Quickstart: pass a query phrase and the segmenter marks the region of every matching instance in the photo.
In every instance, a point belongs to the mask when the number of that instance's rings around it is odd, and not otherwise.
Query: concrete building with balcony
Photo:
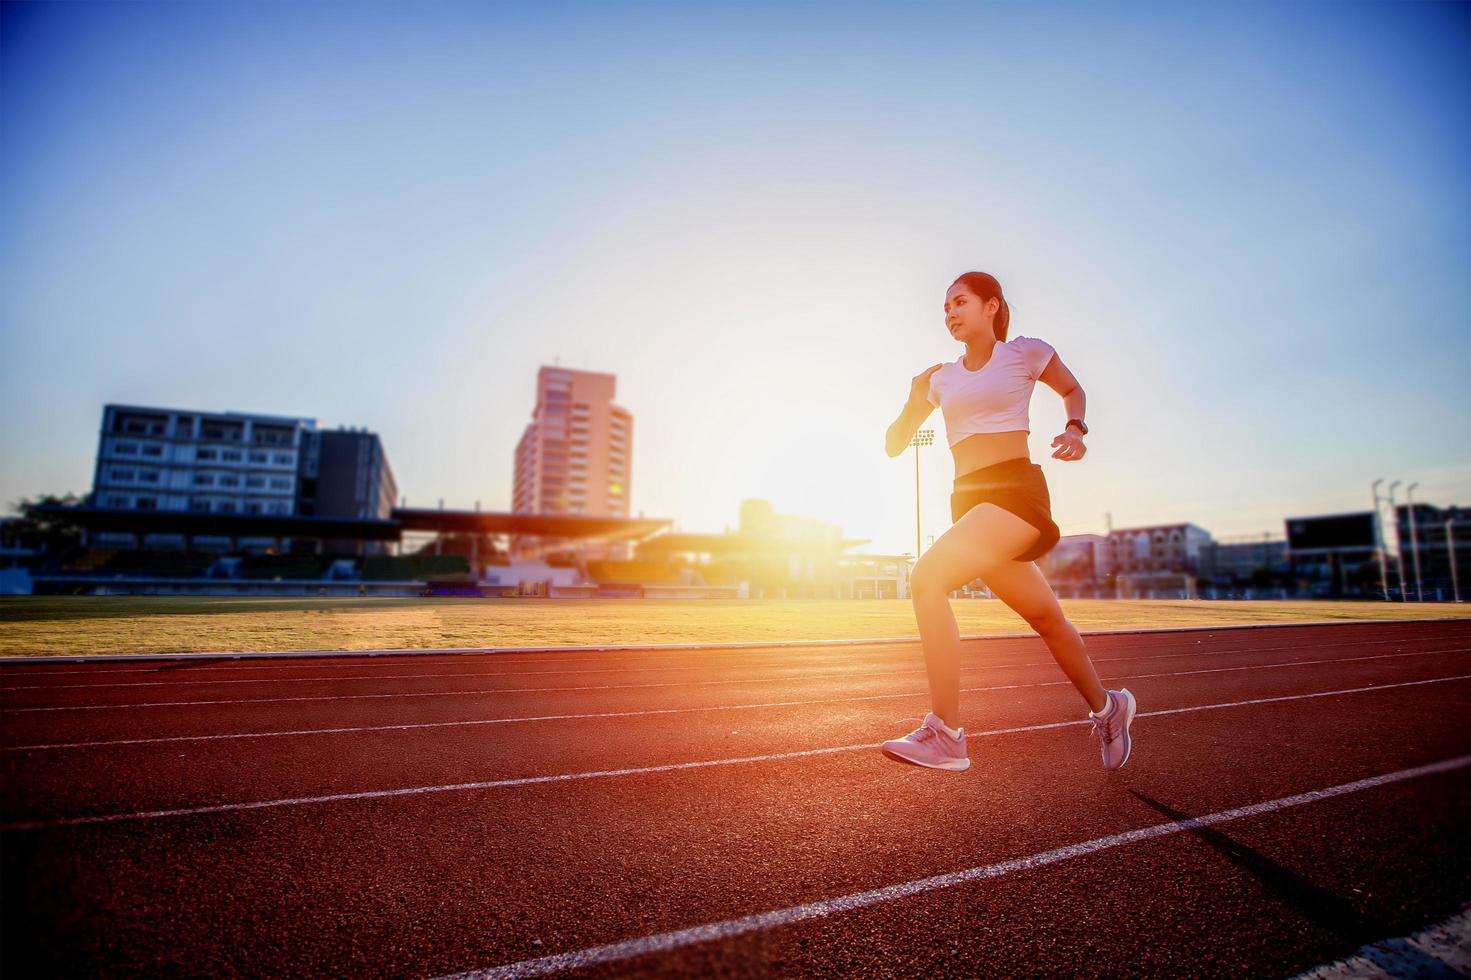
[[[148,510],[247,515],[293,515],[296,511],[298,470],[304,441],[316,423],[308,418],[108,404],[103,409],[90,503],[94,507],[116,510]],[[90,543],[100,547],[184,547],[181,535],[135,534],[102,531]],[[206,536],[190,542],[194,547],[230,546]],[[238,545],[246,548],[263,542],[241,540]]]
[[[393,509],[398,490],[379,436],[362,429],[319,430],[313,418],[109,404],[103,408],[90,506],[104,510],[178,512],[200,515],[283,517],[296,516],[386,519]],[[243,550],[291,547],[290,538],[154,532],[142,534],[112,529],[92,531],[88,545],[100,548]],[[329,546],[328,551],[356,550],[363,542]],[[382,553],[386,545],[368,541],[366,553]]]
[[[1201,549],[1213,539],[1207,530],[1195,524],[1188,522],[1110,530],[1103,556],[1106,565],[1102,574],[1136,574],[1147,573],[1197,574]]]

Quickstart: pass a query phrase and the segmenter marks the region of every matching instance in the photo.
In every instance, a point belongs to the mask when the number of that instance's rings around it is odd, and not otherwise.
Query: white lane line
[[[164,702],[116,703],[20,707],[0,706],[0,715],[24,713],[215,705],[323,701],[370,700],[494,695],[499,694],[591,691],[768,684],[795,680],[912,675],[926,672],[925,667],[889,671],[873,671],[855,675],[852,670],[839,670],[805,674],[793,674],[777,677],[741,678],[713,681],[685,681],[632,684],[477,689],[467,690],[227,699]],[[1420,651],[1385,656],[1411,656],[1468,652],[1471,648],[1460,647],[1442,650]],[[963,667],[962,671],[999,669],[1017,667],[1040,667],[1046,664],[978,665]],[[1169,659],[1165,657],[1110,658],[1111,661],[1126,660]]]
[[[452,784],[369,791],[128,813],[105,814],[40,821],[0,823],[0,833],[92,824],[354,800],[419,795],[443,792],[492,789],[537,784],[644,774],[783,760],[836,753],[877,749],[877,743],[863,743],[792,752],[619,769]],[[1469,674],[1405,682],[1140,712],[1138,718],[1374,691],[1471,679]],[[1091,724],[1090,719],[1074,720],[972,732],[966,736],[991,736],[1045,730]]]
[[[117,655],[0,656],[0,673],[8,669],[25,676],[96,673],[148,673],[170,668],[177,663],[202,664],[195,670],[295,670],[302,665],[258,665],[241,662],[247,659],[336,659],[361,658],[382,667],[440,665],[461,662],[467,657],[494,658],[500,663],[586,663],[606,657],[580,657],[551,660],[534,657],[518,660],[500,659],[517,653],[629,653],[651,656],[749,652],[740,657],[787,654],[792,648],[815,647],[842,655],[842,647],[920,645],[919,636],[826,640],[672,644],[641,646],[574,646],[535,648],[472,648],[468,649],[295,651]],[[1151,634],[1278,629],[1452,624],[1458,626],[1471,623],[1471,617],[1443,617],[1423,619],[1269,623],[1111,630],[1101,629],[1079,631],[1086,638],[1105,638],[1143,635],[1146,640],[1154,638]],[[80,672],[69,666],[53,670],[27,670],[28,664],[95,663],[108,661],[141,665]],[[1039,638],[1035,632],[961,635],[962,643],[1014,640],[1031,641]],[[340,669],[362,668],[366,664],[309,664],[313,667]],[[1423,640],[1450,640],[1452,636],[1418,637]],[[398,657],[411,658],[413,663],[395,662]],[[443,660],[427,660],[432,655],[443,655]],[[1399,637],[1399,642],[1409,642],[1417,638]],[[1337,647],[1348,642],[1329,641]],[[165,666],[140,666],[161,663]],[[211,666],[214,661],[228,662]]]
[[[426,723],[341,727],[317,729],[103,740],[84,742],[0,746],[0,752],[36,751],[196,741],[388,731],[619,717],[634,717],[714,711],[741,710],[910,698],[928,696],[928,692],[902,692],[875,695],[664,709],[657,709],[498,718]],[[1464,650],[1450,651],[1422,651],[1343,658],[1210,668],[1147,674],[1109,675],[1107,681],[1183,676],[1208,673],[1270,669],[1409,657]],[[1053,686],[1071,685],[1069,680],[964,688],[961,693],[972,693]]]
[[[620,961],[756,932],[785,927],[799,922],[838,914],[940,889],[1029,870],[1108,849],[1302,805],[1420,777],[1455,771],[1471,765],[1471,755],[1463,755],[1425,765],[1200,816],[1162,823],[1065,846],[1027,856],[737,918],[456,974],[439,980],[496,980],[513,977],[532,977]]]
[[[440,673],[318,676],[275,678],[213,679],[66,684],[33,684],[0,686],[0,691],[199,686],[232,684],[329,683],[352,680],[399,680],[455,677],[474,678],[509,676],[692,671],[707,671],[717,665],[697,665],[506,671],[460,671]],[[1254,654],[1321,646],[1317,644],[1292,644],[1278,647],[1253,647],[1221,651],[1215,650],[1183,649],[1178,652],[1127,657],[1092,657],[1094,663],[1204,656],[1223,656],[1232,653]],[[1361,640],[1335,643],[1334,647],[1365,645],[1403,645],[1408,641],[1397,638]],[[994,665],[975,665],[993,669],[1004,667],[1049,666],[1056,662],[1050,659],[1018,664]],[[833,674],[850,674],[856,665],[851,663],[832,669]],[[312,665],[318,667],[356,667],[362,665]],[[405,664],[392,664],[383,666],[420,666]],[[770,668],[782,665],[750,665]],[[272,667],[258,669],[301,669]],[[904,659],[909,660],[913,656],[905,652]],[[743,667],[743,663],[723,666]]]

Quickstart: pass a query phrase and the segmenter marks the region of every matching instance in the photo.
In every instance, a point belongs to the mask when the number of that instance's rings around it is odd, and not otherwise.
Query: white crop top
[[[942,409],[947,431],[948,444],[952,447],[969,435],[1021,430],[1029,432],[1029,404],[1035,383],[1053,356],[1054,348],[1046,342],[1032,337],[1018,336],[994,346],[990,359],[978,372],[964,367],[964,355],[944,365],[929,377],[928,401]]]

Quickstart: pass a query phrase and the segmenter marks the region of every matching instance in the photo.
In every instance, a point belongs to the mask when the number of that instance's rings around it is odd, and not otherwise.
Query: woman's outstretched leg
[[[1033,562],[1009,561],[993,568],[984,577],[992,592],[1026,620],[1045,642],[1058,664],[1088,705],[1090,711],[1101,712],[1108,702],[1105,690],[1087,653],[1081,635],[1066,618],[1053,591],[1040,570]]]
[[[1037,540],[1038,531],[1019,518],[989,502],[972,507],[926,552],[913,569],[909,585],[926,661],[933,711],[950,728],[960,728],[959,629],[949,601],[950,592],[979,577],[987,577],[988,569],[1010,563],[1006,557],[1019,553]]]

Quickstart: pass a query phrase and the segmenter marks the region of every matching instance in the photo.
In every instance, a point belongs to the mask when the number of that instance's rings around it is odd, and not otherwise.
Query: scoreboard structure
[[[1384,585],[1384,565],[1378,560],[1382,553],[1378,515],[1370,511],[1288,518],[1285,523],[1287,535],[1287,555],[1295,574],[1305,587],[1314,587],[1314,597],[1341,597],[1383,595],[1374,589],[1376,583]]]
[[[1337,553],[1378,549],[1379,541],[1376,515],[1372,512],[1351,513],[1287,519],[1287,539],[1289,552],[1301,555]]]

